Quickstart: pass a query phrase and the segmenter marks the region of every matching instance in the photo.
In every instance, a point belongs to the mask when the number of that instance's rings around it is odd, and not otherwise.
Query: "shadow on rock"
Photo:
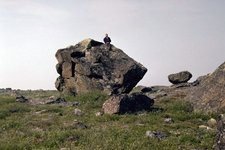
[[[106,114],[118,114],[133,113],[141,111],[149,111],[151,110],[151,106],[154,104],[154,100],[151,99],[145,95],[138,93],[133,93],[135,94],[127,95],[128,94],[116,95],[112,96],[104,103],[102,109],[103,107],[103,112]]]

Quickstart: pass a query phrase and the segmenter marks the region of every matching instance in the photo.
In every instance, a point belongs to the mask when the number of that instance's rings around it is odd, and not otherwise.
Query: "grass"
[[[39,149],[58,149],[63,148],[83,150],[134,150],[138,149],[145,150],[153,149],[151,150],[197,149],[199,150],[212,149],[215,136],[215,131],[208,131],[197,128],[200,125],[206,125],[208,119],[217,115],[218,114],[207,114],[194,112],[190,104],[181,100],[171,99],[166,99],[156,102],[155,107],[160,108],[159,111],[142,112],[135,114],[113,115],[94,116],[96,112],[100,111],[103,103],[108,97],[100,92],[92,92],[90,93],[74,97],[70,96],[65,96],[66,101],[75,101],[80,103],[80,105],[75,107],[70,106],[48,105],[37,105],[33,106],[22,103],[16,103],[14,96],[1,94],[0,97],[0,150]],[[166,138],[162,140],[147,138],[144,133],[148,130],[161,131],[167,134]],[[36,97],[47,97],[53,95],[58,96],[58,93],[52,91],[49,93],[44,91],[37,93],[31,91],[25,96]],[[74,124],[74,120],[76,120],[86,125],[87,129],[77,128]],[[74,108],[80,108],[84,113],[82,116],[74,116]],[[173,118],[174,122],[170,124],[164,123],[164,118],[169,117]]]

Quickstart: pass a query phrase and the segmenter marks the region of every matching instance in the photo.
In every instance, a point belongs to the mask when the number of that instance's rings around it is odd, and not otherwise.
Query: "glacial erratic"
[[[143,77],[147,71],[145,67],[131,58],[121,50],[112,45],[104,44],[100,42],[90,39],[86,39],[73,46],[57,50],[56,57],[59,63],[56,65],[56,69],[59,75],[55,83],[57,90],[64,92],[70,93],[75,95],[77,94],[89,92],[95,90],[99,90],[103,91],[108,94],[116,94],[129,93],[135,86]]]

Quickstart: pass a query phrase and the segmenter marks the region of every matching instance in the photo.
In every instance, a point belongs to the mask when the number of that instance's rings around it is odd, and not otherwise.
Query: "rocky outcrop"
[[[131,113],[146,110],[150,110],[152,105],[154,104],[154,100],[150,99],[150,98],[142,94],[136,93],[134,94],[129,95],[125,94],[119,95],[115,95],[111,97],[104,103],[102,109],[103,107],[103,112],[106,114],[118,114]]]
[[[199,80],[200,81],[197,86],[191,88],[191,89],[187,96],[187,100],[192,102],[194,107],[196,110],[211,111],[216,112],[222,110],[224,110],[225,106],[225,62],[217,68],[212,74],[205,76],[204,76],[197,80]]]
[[[168,77],[169,81],[173,84],[177,84],[184,83],[188,82],[192,77],[192,74],[190,72],[186,71],[183,71],[178,73],[172,74],[171,73]]]
[[[19,102],[24,103],[28,102],[28,99],[25,97],[21,95],[22,96],[16,96],[16,102]]]
[[[126,93],[130,92],[133,88],[143,77],[147,71],[147,69],[139,63],[134,60],[127,55],[121,50],[112,45],[104,44],[100,42],[91,39],[87,39],[73,46],[66,48],[57,50],[56,57],[59,63],[56,65],[56,69],[60,76],[56,79],[55,85],[58,90],[62,92],[67,92],[75,94],[83,93],[95,90],[99,90],[103,91],[108,94],[117,94]]]
[[[225,106],[225,62],[219,66],[213,73],[205,75],[206,76],[200,76],[196,81],[192,82],[179,83],[177,82],[180,77],[183,74],[187,74],[182,78],[186,78],[186,81],[190,78],[191,74],[187,72],[187,73],[182,72],[180,73],[172,75],[172,76],[176,76],[177,75],[177,77],[170,77],[176,79],[176,84],[169,86],[156,86],[148,87],[140,86],[134,89],[136,93],[137,92],[141,92],[150,98],[155,100],[156,101],[166,98],[167,99],[176,99],[189,101],[192,105],[194,110],[196,111],[213,112],[224,112]],[[180,79],[179,82],[181,81]]]
[[[225,118],[223,114],[222,113],[219,117],[218,121],[217,122],[217,132],[215,140],[214,148],[212,149],[217,150],[224,150],[225,148]]]

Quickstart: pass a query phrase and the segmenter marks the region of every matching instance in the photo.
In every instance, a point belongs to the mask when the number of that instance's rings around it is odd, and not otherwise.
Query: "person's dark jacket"
[[[110,43],[111,41],[110,37],[106,37],[103,39],[104,43]]]

